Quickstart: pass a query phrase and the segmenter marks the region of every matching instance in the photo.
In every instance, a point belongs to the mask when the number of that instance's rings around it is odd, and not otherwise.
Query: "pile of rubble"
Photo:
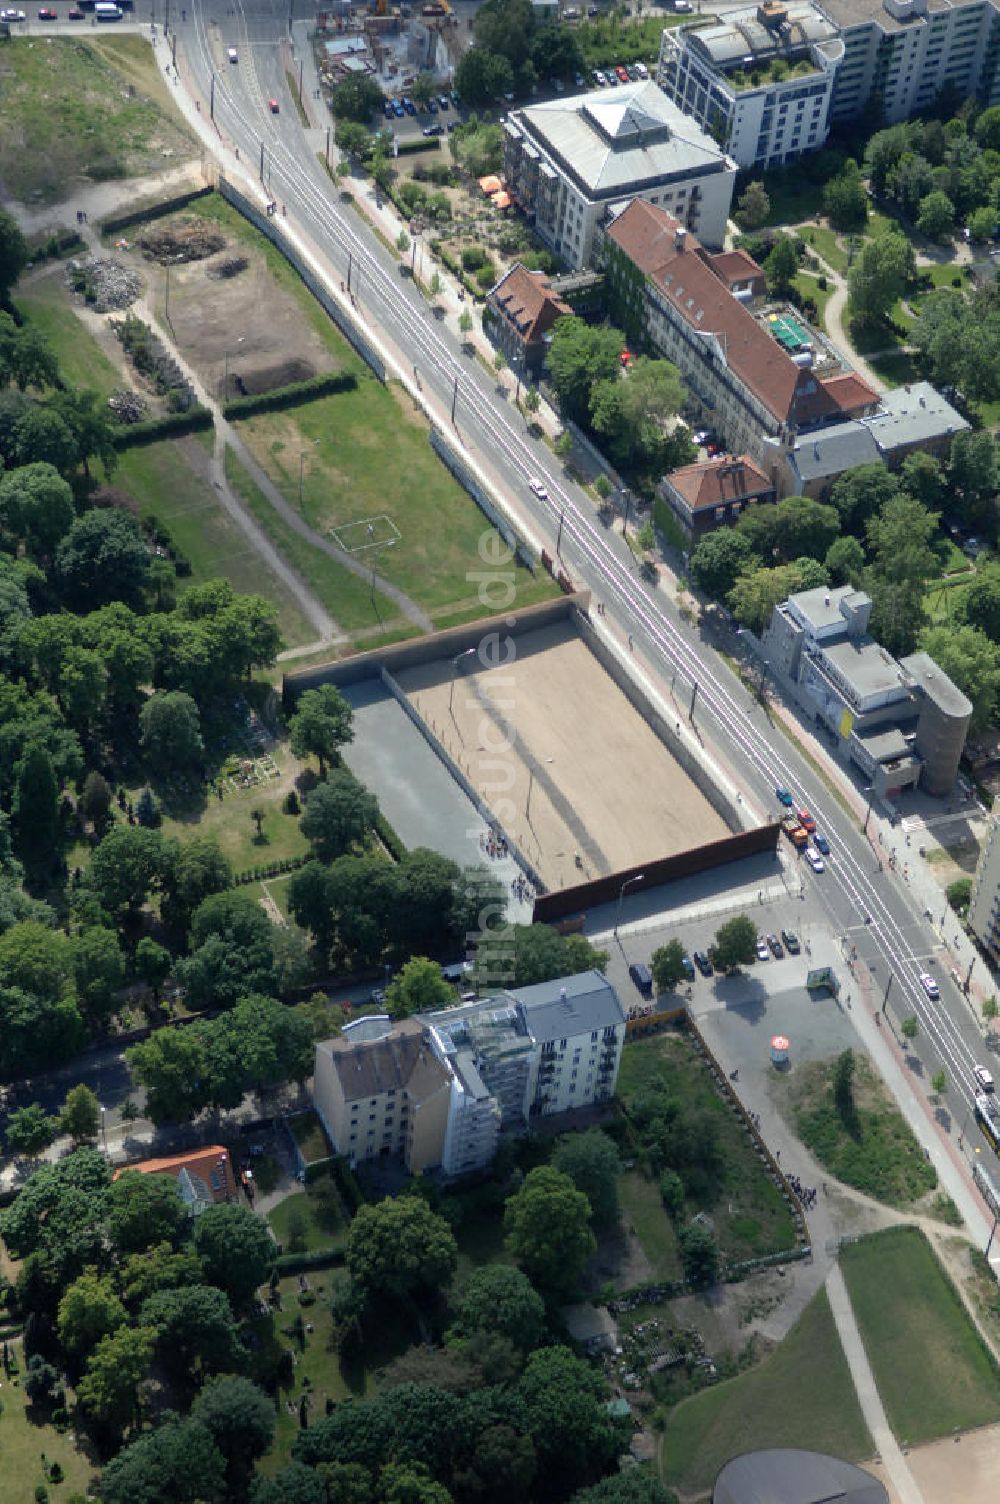
[[[113,392],[108,399],[108,405],[117,420],[124,424],[131,424],[141,421],[148,409],[148,404],[141,395],[131,390],[120,389]]]
[[[143,230],[137,242],[145,257],[163,264],[176,264],[201,260],[217,253],[226,245],[226,238],[214,225],[196,218],[187,218],[153,226]]]
[[[74,289],[82,293],[98,313],[127,309],[142,294],[143,284],[137,273],[112,258],[92,258],[86,261],[74,260],[69,263],[67,279]]]

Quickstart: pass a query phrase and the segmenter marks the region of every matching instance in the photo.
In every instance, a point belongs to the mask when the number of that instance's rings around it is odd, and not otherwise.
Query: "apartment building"
[[[878,395],[857,374],[844,371],[829,350],[812,343],[796,320],[754,308],[761,269],[747,256],[742,281],[734,281],[731,257],[710,254],[677,218],[662,208],[637,199],[601,230],[596,255],[604,270],[610,316],[628,335],[676,364],[686,384],[690,400],[720,434],[731,454],[746,454],[770,475],[780,446],[791,442],[796,434],[870,414],[878,407]],[[788,343],[798,344],[797,354],[789,354]]]
[[[735,523],[748,505],[776,502],[775,486],[747,455],[736,457],[726,456],[678,468],[663,479],[658,487],[658,493],[671,509],[690,544],[694,546],[709,532]]]
[[[669,98],[719,140],[741,168],[781,166],[823,145],[829,132],[830,114],[837,71],[846,49],[835,24],[808,0],[788,4],[769,1],[729,13],[713,25],[664,30],[656,79]]]
[[[983,843],[972,886],[968,919],[969,926],[995,963],[1000,964],[1000,800],[995,800],[991,814],[988,830]]]
[[[667,207],[708,245],[722,247],[736,176],[736,164],[694,120],[685,114],[650,80],[543,103],[511,112],[504,122],[504,180],[508,193],[533,223],[537,233],[573,271],[590,266],[595,230],[610,210],[619,210],[636,197]]]
[[[867,593],[845,586],[801,591],[776,606],[762,640],[765,662],[808,714],[837,738],[839,746],[870,780],[876,796],[895,797],[903,788],[919,786],[931,795],[946,796],[953,792],[973,706],[932,658],[922,651],[897,661],[867,633],[872,603]]]
[[[552,327],[560,317],[572,316],[574,310],[553,291],[550,279],[540,271],[531,271],[516,262],[489,293],[483,315],[484,329],[515,370],[524,378],[537,380],[548,352]]]
[[[382,1157],[400,1158],[412,1173],[435,1168],[450,1176],[470,1173],[491,1163],[502,1130],[521,1131],[534,1119],[609,1100],[614,1093],[626,1029],[625,1015],[615,990],[600,972],[592,971],[394,1023],[386,1017],[361,1019],[336,1039],[317,1044],[313,1101],[337,1152],[357,1161]]]

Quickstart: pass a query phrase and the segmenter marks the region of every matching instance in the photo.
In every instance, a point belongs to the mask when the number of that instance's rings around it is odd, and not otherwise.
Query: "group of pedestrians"
[[[486,855],[495,860],[500,860],[509,856],[509,847],[505,836],[496,827],[490,826],[487,831],[481,832],[479,840],[480,848]]]
[[[787,1178],[790,1187],[804,1209],[810,1209],[816,1204],[817,1196],[817,1189],[813,1187],[804,1187],[797,1175],[791,1174]]]
[[[517,901],[523,904],[532,902],[534,898],[534,890],[522,873],[518,873],[511,881],[511,893]]]

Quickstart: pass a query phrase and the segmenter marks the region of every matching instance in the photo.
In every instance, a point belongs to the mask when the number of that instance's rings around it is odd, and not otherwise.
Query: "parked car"
[[[423,128],[422,135],[427,138],[433,138],[442,136],[445,132],[445,127],[440,123],[436,123]]]
[[[796,811],[798,820],[801,827],[811,834],[816,831],[816,823],[815,819],[807,808],[801,808]]]
[[[825,862],[818,852],[811,846],[806,848],[804,855],[810,866],[815,873],[819,873],[825,870]]]
[[[757,940],[756,949],[757,960],[766,961],[770,959],[770,950],[766,940],[762,937]]]
[[[461,100],[458,92],[453,90],[450,96],[452,105],[456,110],[460,108],[461,104]]]
[[[268,106],[271,113],[275,115],[279,113],[279,103],[277,99],[272,97],[268,102]]]
[[[782,945],[777,936],[769,933],[766,937],[767,943],[776,959],[781,959],[784,953]]]
[[[800,943],[795,932],[786,929],[782,929],[781,934],[781,938],[788,953],[792,955],[796,955],[800,953]]]
[[[404,96],[402,100],[402,105],[406,115],[415,116],[417,112],[415,103],[410,97]]]
[[[940,997],[940,992],[939,985],[934,977],[927,973],[919,973],[919,981],[928,998],[932,1000],[938,1000]]]
[[[383,111],[385,118],[390,119],[394,117],[395,113],[395,105],[394,101],[388,99],[384,101]]]
[[[636,65],[632,64],[626,66],[626,72],[630,81],[638,81],[640,77],[638,69]]]
[[[693,954],[694,961],[702,975],[707,977],[713,974],[713,964],[708,953],[702,950],[695,950]]]
[[[649,77],[649,72],[648,67],[642,61],[635,63],[635,66],[638,76],[642,80],[647,80]]]
[[[443,94],[438,97],[438,103],[439,107],[442,112],[447,112],[450,107],[448,96]]]
[[[994,1092],[994,1081],[990,1072],[984,1067],[978,1065],[974,1067],[973,1074],[975,1083],[978,1090],[989,1095]]]
[[[791,793],[787,788],[781,787],[775,788],[775,795],[781,805],[787,808],[792,808],[794,801]]]
[[[67,19],[71,21],[81,21],[85,18],[83,10],[73,6],[67,13]]]
[[[815,832],[813,836],[813,841],[815,846],[824,856],[829,855],[830,847],[828,839],[821,833]]]
[[[621,83],[626,83],[630,82],[628,73],[624,66],[620,65],[617,65],[614,70],[616,76]]]
[[[436,99],[432,97],[428,100],[427,107],[430,114],[437,114],[439,109],[438,103]]]
[[[50,8],[44,7],[38,10],[37,15],[39,20],[44,21],[56,21],[58,17],[56,12]]]
[[[635,986],[644,997],[651,997],[653,990],[653,977],[650,968],[642,963],[631,963],[628,969],[630,978]]]
[[[22,22],[26,21],[26,14],[23,10],[11,9],[0,10],[0,21],[10,22]]]
[[[686,952],[681,959],[681,963],[686,977],[689,981],[693,981],[696,975],[695,968],[691,958]]]
[[[604,87],[608,83],[603,71],[594,69],[592,73],[593,82],[599,87]]]
[[[232,64],[238,64],[238,54],[236,48],[230,47],[227,51],[228,61]]]
[[[395,118],[403,118],[406,112],[402,103],[399,99],[392,102],[392,111]]]

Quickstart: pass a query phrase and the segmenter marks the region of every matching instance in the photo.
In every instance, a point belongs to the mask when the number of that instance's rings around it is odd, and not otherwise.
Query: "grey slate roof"
[[[691,117],[684,115],[652,80],[566,98],[552,100],[515,112],[511,118],[533,139],[552,155],[592,200],[614,199],[632,193],[636,185],[719,170],[726,166],[725,154]]]
[[[866,421],[880,449],[885,452],[935,439],[967,429],[969,424],[930,383],[923,381],[892,389],[882,394],[880,411]]]
[[[434,1055],[425,1039],[423,1027],[417,1020],[407,1019],[395,1025],[391,1034],[374,1041],[355,1041],[342,1037],[327,1042],[321,1047],[328,1049],[346,1101],[374,1098],[392,1089],[406,1089],[415,1101],[426,1100],[449,1081],[448,1071]]]
[[[541,1043],[625,1023],[625,1014],[615,989],[601,972],[593,970],[581,974],[512,990],[511,994],[519,1002],[531,1037]]]
[[[804,1450],[774,1449],[744,1454],[730,1461],[717,1476],[711,1504],[889,1504],[888,1495],[882,1483],[859,1467],[836,1458]]]
[[[858,465],[878,461],[881,457],[879,448],[867,424],[856,420],[835,425],[798,439],[788,457],[790,464],[802,483],[821,480],[838,475]]]

